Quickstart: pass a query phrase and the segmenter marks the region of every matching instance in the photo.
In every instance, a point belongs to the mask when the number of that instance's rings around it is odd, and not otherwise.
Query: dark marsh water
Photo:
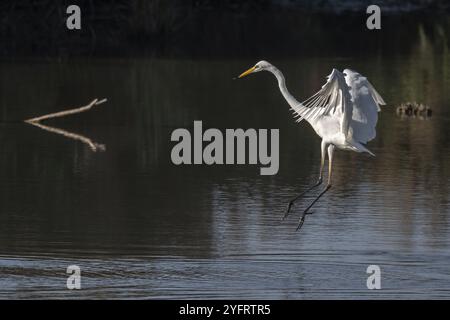
[[[284,72],[291,92],[300,99],[318,90],[333,67],[350,67],[367,76],[388,103],[380,114],[376,139],[367,146],[377,157],[340,151],[336,154],[333,189],[317,204],[300,232],[295,231],[298,217],[315,193],[298,202],[289,218],[280,222],[288,200],[316,180],[320,159],[320,140],[306,123],[296,125],[270,74],[259,74],[238,82],[230,79],[256,62],[252,60],[95,59],[64,62],[29,60],[2,62],[0,80],[0,298],[256,298],[267,299],[334,298],[450,298],[450,111],[450,55],[446,52],[435,52],[428,39],[422,38],[409,54],[375,54],[366,56],[314,57],[271,61]],[[202,120],[204,127],[227,128],[280,128],[280,170],[276,176],[259,176],[259,166],[174,166],[170,160],[170,134],[176,127],[192,128],[193,120]],[[93,152],[86,144],[22,123],[26,118],[86,104],[95,97],[108,98],[108,102],[91,111],[70,117],[50,120],[46,124],[82,135],[106,146],[105,152]],[[435,113],[431,119],[401,119],[395,115],[395,105],[410,100],[428,103]],[[66,268],[74,263],[82,269],[82,290],[66,290]],[[368,290],[366,268],[371,264],[380,265],[382,273],[382,291]]]

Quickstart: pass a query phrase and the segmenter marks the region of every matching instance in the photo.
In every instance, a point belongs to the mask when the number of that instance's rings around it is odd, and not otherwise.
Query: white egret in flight
[[[326,154],[328,153],[328,180],[325,188],[304,211],[300,218],[297,230],[302,226],[309,209],[331,188],[332,169],[333,155],[335,148],[359,152],[365,152],[374,155],[363,145],[376,137],[376,126],[380,105],[385,105],[384,101],[367,79],[357,72],[347,69],[342,72],[334,69],[328,77],[326,82],[319,91],[303,102],[297,101],[287,90],[284,77],[281,71],[267,61],[260,61],[254,66],[241,74],[238,78],[242,78],[252,73],[263,71],[270,71],[276,78],[281,92],[293,112],[298,123],[305,119],[322,139],[321,146],[321,161],[319,178],[317,182],[289,202],[284,218],[287,217],[294,202],[307,192],[321,185]]]

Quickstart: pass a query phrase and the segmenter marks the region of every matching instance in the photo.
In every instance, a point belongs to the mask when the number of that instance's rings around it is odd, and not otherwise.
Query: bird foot
[[[287,206],[286,212],[285,213],[283,217],[282,216],[282,221],[286,219],[287,218],[294,203],[291,201],[290,201]]]
[[[304,222],[305,218],[305,216],[301,216],[303,217],[300,219],[297,227],[296,230],[297,231],[301,228]]]
[[[306,215],[310,215],[314,213],[312,210],[311,212],[306,210],[303,213],[303,214],[300,219],[297,227],[296,230],[297,231],[301,228],[305,220]]]

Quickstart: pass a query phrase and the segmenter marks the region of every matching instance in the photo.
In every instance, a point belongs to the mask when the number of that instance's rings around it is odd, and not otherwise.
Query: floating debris
[[[431,117],[432,113],[432,111],[430,107],[421,103],[413,102],[406,102],[398,106],[396,110],[397,115],[403,117],[418,117],[422,119],[426,118]]]

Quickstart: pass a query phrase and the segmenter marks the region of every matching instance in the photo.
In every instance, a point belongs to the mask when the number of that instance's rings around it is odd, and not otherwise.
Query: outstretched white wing
[[[303,108],[293,108],[298,123],[304,119],[311,123],[318,119],[320,117],[328,115],[333,116],[339,119],[341,132],[347,136],[351,119],[353,104],[352,104],[350,92],[344,74],[335,69],[331,73],[327,78],[327,81],[318,92],[306,100],[301,104]]]
[[[353,108],[351,120],[349,124],[349,129],[348,133],[349,137],[358,142],[365,143],[375,138],[376,134],[376,125],[378,117],[377,113],[381,110],[379,106],[385,104],[383,99],[365,77],[358,73],[349,69],[344,70],[346,84],[350,87],[353,104]]]

